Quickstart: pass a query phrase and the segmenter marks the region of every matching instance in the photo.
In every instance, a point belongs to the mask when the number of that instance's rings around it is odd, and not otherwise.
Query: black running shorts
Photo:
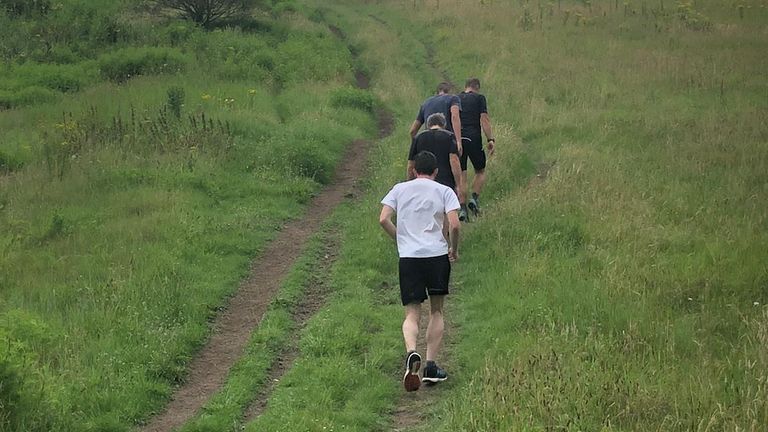
[[[471,160],[473,167],[475,171],[484,170],[486,166],[486,156],[482,142],[482,136],[480,132],[476,132],[468,131],[467,134],[462,136],[462,145],[463,150],[460,161],[462,171],[466,171],[468,166],[468,159]],[[470,140],[463,139],[464,138],[469,138]]]
[[[428,296],[437,295],[447,295],[449,292],[449,282],[451,267],[448,255],[425,258],[400,258],[399,263],[399,276],[402,304],[406,305],[414,303],[422,303]]]

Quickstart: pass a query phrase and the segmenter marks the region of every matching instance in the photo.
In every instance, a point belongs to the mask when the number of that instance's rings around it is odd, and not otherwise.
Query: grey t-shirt
[[[446,118],[446,125],[445,129],[449,131],[453,131],[451,119],[451,115],[450,108],[456,104],[461,112],[461,102],[458,96],[449,94],[442,94],[440,95],[432,96],[421,105],[417,118],[420,123],[424,125],[426,124],[426,120],[431,114],[438,113],[444,114]]]

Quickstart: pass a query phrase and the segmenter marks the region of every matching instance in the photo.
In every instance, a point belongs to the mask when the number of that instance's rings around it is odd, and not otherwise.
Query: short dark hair
[[[442,82],[438,84],[437,88],[437,92],[440,93],[449,93],[453,90],[453,85],[449,82]]]
[[[446,123],[446,116],[442,113],[433,113],[427,117],[427,127],[438,126],[445,129]]]
[[[476,90],[480,89],[480,80],[477,78],[470,78],[468,79],[467,79],[465,87],[470,88],[472,88]]]
[[[416,156],[414,160],[415,164],[415,170],[417,174],[426,175],[432,175],[437,168],[437,161],[435,156],[432,152],[426,151],[420,151]]]

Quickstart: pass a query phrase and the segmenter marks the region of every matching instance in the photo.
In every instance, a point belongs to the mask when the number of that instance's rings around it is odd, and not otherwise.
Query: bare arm
[[[460,111],[458,105],[454,105],[450,107],[451,118],[451,122],[453,130],[455,136],[460,156],[463,152],[462,143],[461,126]]]
[[[419,120],[415,120],[412,124],[409,132],[412,139],[415,137],[422,125],[422,124]]]
[[[392,221],[392,217],[394,213],[394,209],[386,205],[383,205],[380,215],[380,219],[379,220],[380,224],[385,231],[392,239],[396,240],[396,225]]]
[[[411,160],[409,160],[407,164],[407,177],[406,175],[407,180],[412,180],[416,177],[415,166],[415,161]]]
[[[457,154],[452,153],[450,156],[450,164],[452,173],[454,177],[457,192],[460,202],[464,202],[462,195],[466,189],[462,182],[463,176],[461,175],[462,173],[459,157]]]
[[[485,135],[488,142],[488,148],[489,156],[494,154],[495,150],[495,138],[493,135],[491,123],[489,115],[486,113],[481,113],[480,120],[482,129]]]
[[[452,261],[457,261],[459,256],[458,251],[459,237],[460,227],[460,223],[457,211],[454,210],[447,213],[449,228],[450,247],[449,252],[449,259]]]

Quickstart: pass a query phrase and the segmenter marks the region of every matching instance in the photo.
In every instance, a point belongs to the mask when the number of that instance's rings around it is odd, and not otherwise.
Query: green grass
[[[180,52],[189,68],[165,76],[153,66],[157,57],[148,57],[150,66],[123,83],[109,83],[89,74],[89,82],[49,101],[36,101],[27,107],[0,112],[1,125],[0,169],[7,173],[0,181],[0,328],[4,342],[0,355],[4,385],[0,394],[0,430],[127,430],[167,400],[174,385],[183,380],[185,365],[209,333],[208,322],[246,273],[249,264],[284,221],[300,215],[306,202],[331,176],[346,144],[373,133],[373,121],[367,109],[331,107],[331,100],[352,81],[351,58],[341,43],[312,29],[297,15],[271,21],[272,32],[247,34],[237,30],[218,30],[210,34],[175,22],[160,23],[145,37],[165,40],[168,29],[182,25],[187,31],[174,37],[176,48],[130,48],[145,39],[132,39],[113,44],[123,49],[107,62],[142,60],[142,53]],[[256,83],[249,74],[232,72],[233,67],[249,68],[252,56],[236,54],[250,43],[276,61],[257,72],[266,79]],[[197,53],[197,48],[215,50],[232,42],[239,42],[220,63]],[[42,75],[43,68],[27,62],[23,66]],[[173,116],[172,106],[182,109],[180,119]],[[169,89],[175,89],[174,101],[169,101]]]
[[[452,385],[420,430],[757,430],[766,422],[765,365],[766,290],[765,217],[766,128],[760,120],[766,109],[761,54],[766,45],[755,38],[767,16],[755,2],[759,18],[739,20],[736,9],[701,1],[685,14],[710,23],[699,27],[677,13],[677,5],[666,5],[665,13],[607,2],[592,5],[568,2],[523,26],[526,5],[492,3],[469,14],[453,2],[443,2],[437,11],[430,2],[401,3],[396,6],[347,4],[313,14],[341,26],[373,72],[374,91],[396,111],[400,131],[409,123],[421,98],[428,95],[443,69],[456,83],[473,74],[482,79],[500,143],[499,154],[490,164],[491,179],[483,198],[486,216],[466,230],[461,262],[455,278],[461,289],[452,299],[458,342],[452,350]],[[368,299],[335,315],[333,305],[304,336],[310,343],[295,371],[296,379],[280,385],[263,417],[249,427],[255,430],[323,430],[384,430],[399,389],[377,396],[385,399],[352,416],[340,415],[352,400],[366,398],[382,382],[375,372],[364,386],[356,370],[339,376],[332,368],[349,363],[332,351],[314,352],[311,341],[331,339],[324,327],[351,325],[343,317],[381,312]],[[354,274],[363,273],[363,293],[375,299],[378,285],[394,279],[394,253],[374,222],[378,199],[402,174],[401,135],[384,141],[374,156],[369,194],[351,216],[356,221],[343,248],[354,251]],[[379,337],[339,331],[349,341],[351,364],[366,364],[356,344],[360,341],[391,344],[383,367],[395,375],[401,349],[399,307],[395,304]],[[539,160],[554,165],[545,181],[531,180]],[[434,68],[422,64],[429,46],[449,47],[436,51]],[[354,275],[343,258],[338,266],[344,279]],[[322,384],[301,381],[304,376],[321,376]],[[393,255],[390,264],[383,266],[381,256]]]
[[[159,406],[208,332],[206,323],[283,220],[297,216],[310,195],[327,179],[346,142],[374,130],[369,108],[382,103],[395,114],[396,130],[373,150],[360,201],[340,206],[332,220],[342,240],[336,265],[327,274],[331,293],[325,308],[308,322],[297,342],[301,355],[274,390],[266,411],[245,430],[389,430],[400,391],[401,339],[395,249],[376,223],[380,199],[404,174],[407,126],[443,74],[460,85],[469,75],[481,78],[499,143],[482,200],[486,215],[464,230],[461,259],[453,274],[458,288],[449,299],[454,343],[449,350],[451,379],[421,430],[759,430],[768,420],[765,370],[768,365],[766,174],[768,170],[764,32],[768,13],[764,1],[745,1],[743,19],[738,6],[714,1],[679,2],[487,2],[483,5],[449,1],[392,2],[299,3],[300,13],[263,21],[258,31],[220,30],[207,33],[179,22],[150,25],[139,12],[119,8],[104,12],[127,30],[118,41],[75,37],[63,30],[56,58],[77,68],[99,59],[106,49],[161,45],[177,51],[192,65],[179,75],[146,75],[117,85],[92,74],[77,91],[64,93],[34,81],[28,107],[0,112],[0,177],[0,339],[0,375],[0,425],[6,430],[125,430]],[[258,388],[278,346],[292,326],[288,311],[314,256],[313,244],[278,299],[224,388],[186,430],[238,428],[240,414]],[[27,35],[42,24],[25,20],[0,51],[17,66],[23,63],[14,47],[45,46]],[[161,113],[171,86],[185,91],[182,120],[163,122]],[[352,68],[362,66],[373,78],[370,93],[351,90]],[[202,113],[230,128],[199,131]],[[343,29],[348,41],[337,41],[326,28],[331,23]],[[541,162],[552,166],[545,180],[534,177]],[[21,79],[3,68],[3,83]]]

